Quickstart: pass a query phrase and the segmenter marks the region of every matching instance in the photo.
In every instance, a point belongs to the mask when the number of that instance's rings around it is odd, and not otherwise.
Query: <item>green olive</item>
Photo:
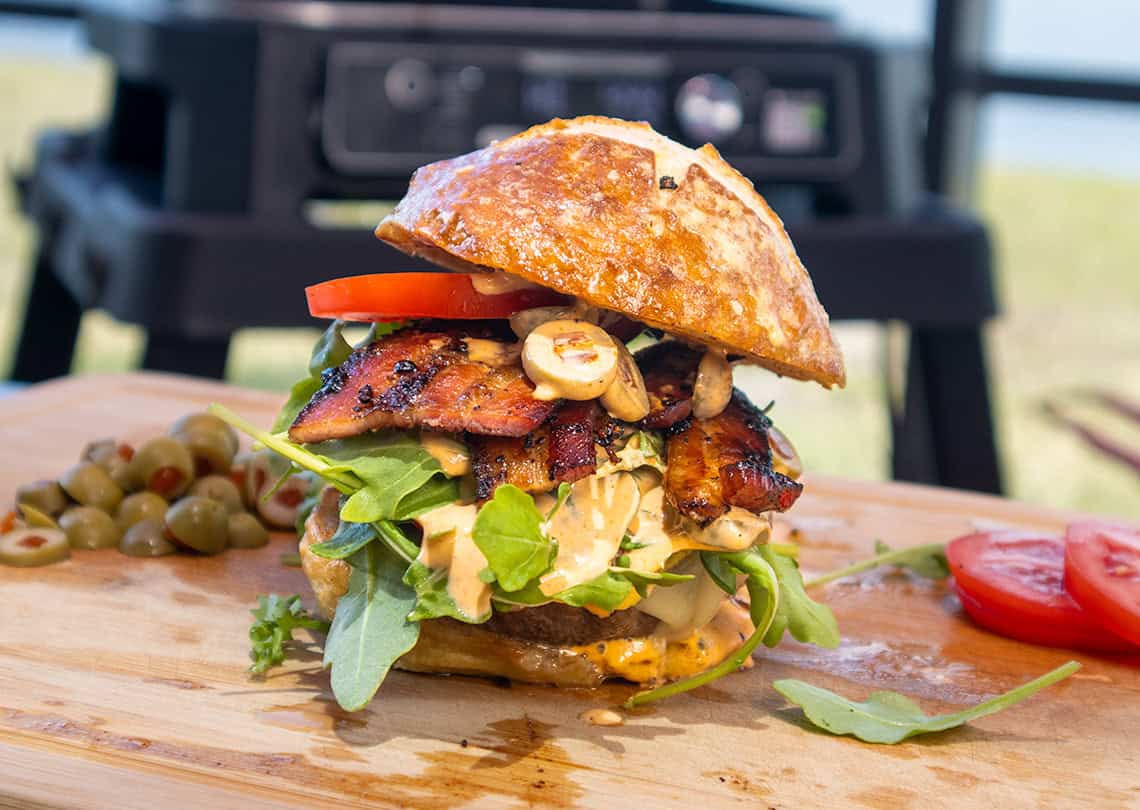
[[[58,528],[58,524],[53,517],[26,503],[20,503],[17,507],[23,520],[29,527],[36,528]]]
[[[255,548],[267,545],[269,538],[269,533],[261,523],[252,514],[244,512],[229,515],[228,523],[229,545],[234,548]]]
[[[117,440],[108,438],[94,441],[87,444],[81,454],[80,460],[101,464],[108,458],[115,454],[118,446]]]
[[[268,486],[258,500],[256,509],[262,520],[270,527],[284,529],[294,527],[302,503],[306,500],[313,486],[311,480],[301,475],[294,475],[284,482],[272,495],[268,495]]]
[[[187,491],[193,480],[194,474],[194,460],[188,448],[182,443],[172,437],[158,437],[143,444],[135,454],[130,466],[131,474],[142,488],[152,491],[169,500],[178,497]]]
[[[228,437],[219,431],[199,429],[178,434],[176,438],[187,446],[194,460],[195,471],[198,475],[225,474],[230,470],[235,454]]]
[[[134,524],[127,530],[119,544],[119,549],[124,555],[135,557],[154,557],[172,554],[176,552],[177,548],[166,535],[165,523],[160,519],[146,518]]]
[[[165,524],[168,532],[178,543],[196,551],[207,554],[219,553],[225,548],[228,538],[228,514],[225,507],[221,502],[201,496],[188,496],[178,501],[170,507],[165,516]]]
[[[120,488],[126,491],[132,491],[138,487],[131,473],[130,462],[134,455],[134,448],[128,444],[118,442],[112,439],[103,439],[89,444],[84,450],[81,460],[96,463],[106,471]]]
[[[95,507],[107,513],[113,512],[123,498],[123,491],[102,467],[92,462],[83,462],[71,468],[61,476],[60,485],[69,496],[82,505]]]
[[[217,433],[225,437],[230,450],[231,457],[239,451],[239,440],[236,432],[225,422],[212,414],[199,412],[186,415],[177,420],[171,427],[169,435],[179,438],[185,434],[194,433],[201,431]]]
[[[290,465],[288,461],[275,453],[263,450],[252,455],[245,469],[245,476],[244,497],[248,508],[252,510],[259,510],[261,501],[266,492],[276,484],[279,479],[289,471]]]
[[[169,506],[168,502],[158,494],[148,491],[143,491],[127,496],[121,503],[116,511],[115,518],[120,530],[126,531],[139,522],[147,519],[162,520]]]
[[[247,508],[254,508],[249,501],[247,497],[247,485],[250,469],[251,462],[254,456],[254,454],[247,450],[240,452],[234,457],[229,474],[230,479],[237,485],[240,493]]]
[[[46,565],[67,559],[70,553],[67,536],[59,529],[39,528],[27,528],[12,531],[0,536],[0,565],[20,567],[32,567]]]
[[[42,480],[18,488],[16,494],[16,503],[29,505],[48,515],[57,516],[67,508],[69,500],[66,494],[56,481]]]
[[[190,487],[189,495],[205,497],[221,502],[225,506],[228,513],[232,514],[244,511],[244,506],[241,493],[235,483],[225,476],[211,475],[199,479]]]
[[[107,512],[88,506],[78,506],[68,509],[60,518],[60,527],[66,534],[69,545],[73,548],[86,549],[101,549],[115,546],[119,543],[122,533],[118,526]]]

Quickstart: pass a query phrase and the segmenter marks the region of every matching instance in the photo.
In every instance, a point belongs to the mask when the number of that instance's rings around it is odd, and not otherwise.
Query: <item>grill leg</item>
[[[57,276],[49,258],[50,246],[41,244],[34,259],[32,281],[25,307],[24,319],[15,354],[11,376],[14,380],[33,383],[65,375],[70,371],[83,310]]]
[[[152,333],[148,336],[143,361],[143,368],[151,370],[175,372],[210,378],[222,379],[225,373],[230,341],[230,337],[189,339],[184,337]]]
[[[895,424],[894,475],[900,479],[993,493],[1002,492],[1000,469],[992,416],[990,390],[981,328],[920,328],[912,329],[908,362],[905,410]]]

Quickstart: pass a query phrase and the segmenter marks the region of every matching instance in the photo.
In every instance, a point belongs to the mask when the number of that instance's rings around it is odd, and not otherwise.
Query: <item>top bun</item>
[[[413,175],[407,195],[377,227],[376,236],[402,250],[458,272],[502,271],[628,316],[681,337],[738,354],[781,375],[842,387],[846,379],[843,359],[811,281],[780,220],[746,178],[726,163],[710,144],[694,151],[661,135],[646,124],[592,116],[566,120],[556,119],[472,153],[424,166]]]

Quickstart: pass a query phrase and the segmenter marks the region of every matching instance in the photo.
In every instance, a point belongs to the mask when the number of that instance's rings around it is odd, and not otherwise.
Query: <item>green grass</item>
[[[1086,387],[1108,387],[1140,402],[1140,215],[1140,182],[986,167],[979,190],[979,208],[992,224],[996,241],[1004,315],[989,331],[999,428],[1010,495],[1030,502],[1140,518],[1140,476],[1084,447],[1076,438],[1053,427],[1042,415],[1041,404],[1047,398],[1068,398],[1077,413],[1140,449],[1140,428],[1080,404],[1072,393]],[[841,324],[836,328],[850,367],[848,388],[830,393],[814,385],[781,380],[757,369],[742,373],[739,381],[758,402],[776,401],[773,417],[796,440],[809,469],[867,479],[886,478],[888,430],[882,374],[886,342],[883,330],[873,324]],[[46,125],[72,125],[97,118],[106,92],[106,69],[94,60],[56,61],[0,61],[0,158],[8,165],[26,165],[35,131]],[[237,384],[284,391],[303,368],[315,330],[250,330],[238,336],[226,376]],[[33,234],[17,213],[5,187],[0,224],[0,370],[6,367],[21,314]],[[138,364],[143,339],[139,330],[93,312],[85,318],[75,368],[78,373],[125,370]]]

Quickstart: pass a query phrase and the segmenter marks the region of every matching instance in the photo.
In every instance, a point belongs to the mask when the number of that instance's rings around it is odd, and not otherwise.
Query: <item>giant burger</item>
[[[423,167],[414,174],[407,195],[375,230],[380,239],[445,271],[342,278],[307,289],[311,313],[336,320],[314,352],[311,376],[299,383],[268,444],[329,484],[305,524],[299,552],[320,609],[332,622],[324,653],[338,700],[353,710],[367,704],[391,666],[419,672],[474,674],[580,688],[617,678],[654,688],[635,702],[683,690],[750,663],[751,650],[788,632],[801,640],[832,647],[839,640],[830,611],[806,597],[790,550],[768,545],[771,514],[789,509],[801,492],[799,459],[789,441],[733,383],[734,366],[753,363],[782,376],[843,386],[845,365],[813,286],[775,212],[711,145],[691,150],[638,123],[588,117],[548,122],[478,151]],[[340,334],[344,320],[376,324],[366,340],[352,349]]]

